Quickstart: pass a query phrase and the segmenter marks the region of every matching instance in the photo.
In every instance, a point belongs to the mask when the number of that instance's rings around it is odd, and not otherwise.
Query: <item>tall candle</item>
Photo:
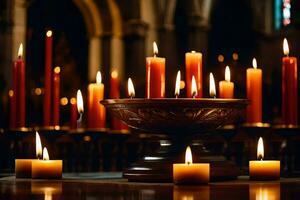
[[[202,74],[202,54],[198,52],[192,51],[185,54],[186,72],[186,81],[187,95],[188,97],[192,97],[192,95],[190,92],[192,88],[192,84],[191,86],[192,81],[192,77],[194,76],[196,81],[197,87],[197,98],[201,98],[203,94],[203,88],[202,79],[203,81]]]
[[[52,70],[51,71],[52,65],[52,40],[52,31],[50,30],[48,30],[46,34],[45,47],[45,75],[44,80],[45,78],[44,91],[44,103],[43,107],[44,111],[43,115],[44,119],[44,126],[50,126],[51,124],[51,110],[52,112],[51,105],[51,96],[52,88],[51,84]]]
[[[26,105],[25,78],[25,63],[23,59],[22,60],[23,50],[23,46],[21,43],[18,52],[18,58],[17,60],[13,62],[13,84],[11,96],[11,111],[10,109],[11,120],[10,124],[11,128],[22,127],[26,126],[25,125],[26,115]]]
[[[282,110],[283,120],[284,124],[291,125],[297,125],[298,123],[298,99],[297,66],[297,58],[295,57],[289,57],[289,48],[288,43],[286,39],[284,39],[284,45],[283,43],[285,57],[283,57],[282,62]]]
[[[104,84],[100,82],[102,82],[101,73],[97,71],[96,82],[97,83],[89,84],[88,89],[88,127],[91,128],[105,128],[106,118],[105,113],[105,109],[103,105],[99,103],[104,97]]]
[[[250,103],[247,108],[247,122],[250,123],[257,123],[262,122],[262,70],[257,68],[257,62],[255,58],[254,57],[252,64],[253,64],[253,68],[248,68],[247,71],[247,97],[250,101]]]
[[[70,101],[70,125],[69,125],[71,129],[76,129],[77,127],[77,120],[78,116],[77,107],[77,103],[76,98],[71,98]]]
[[[220,81],[219,84],[219,97],[222,98],[226,98],[230,99],[234,98],[234,83],[230,81],[230,70],[229,66],[226,66],[225,71],[225,79],[224,81]]]
[[[158,49],[156,44],[154,41],[153,46],[154,57],[147,57],[146,60],[146,94],[147,98],[164,98],[165,96],[165,58],[159,57],[157,57],[158,51]]]
[[[53,71],[53,104],[52,102],[53,108],[53,125],[55,126],[59,126],[60,114],[60,67],[55,67]]]

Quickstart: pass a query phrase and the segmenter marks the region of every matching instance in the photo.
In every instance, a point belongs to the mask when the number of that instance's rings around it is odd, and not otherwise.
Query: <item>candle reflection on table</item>
[[[252,184],[249,186],[249,190],[250,200],[280,200],[280,183],[275,183],[273,184]]]
[[[210,190],[209,186],[174,186],[173,189],[173,200],[209,200],[210,198]]]
[[[34,194],[43,194],[44,196],[44,200],[52,200],[53,195],[57,195],[62,193],[62,183],[60,182],[45,182],[40,181],[36,182],[31,182],[31,193]]]

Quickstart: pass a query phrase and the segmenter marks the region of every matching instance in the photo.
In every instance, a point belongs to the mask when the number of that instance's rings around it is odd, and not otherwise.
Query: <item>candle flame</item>
[[[48,37],[51,37],[52,35],[52,31],[50,30],[49,29],[46,33],[47,38]]]
[[[186,149],[185,158],[185,163],[188,164],[192,164],[193,162],[192,156],[192,152],[190,147],[189,145]]]
[[[194,76],[192,76],[192,86],[191,91],[193,99],[197,94],[198,90],[197,92],[197,86],[196,81]]]
[[[97,84],[101,84],[102,80],[101,72],[99,71],[97,71],[96,78],[96,82]]]
[[[256,69],[257,69],[257,62],[256,58],[253,58],[252,63],[253,68]]]
[[[156,42],[153,42],[153,50],[154,56],[158,55],[158,48]]]
[[[49,155],[46,147],[44,147],[43,152],[43,160],[49,160]]]
[[[42,146],[40,137],[37,131],[36,133],[36,157],[38,158],[42,158]]]
[[[225,71],[225,80],[229,82],[230,82],[231,77],[230,70],[229,66],[226,66]]]
[[[23,44],[21,43],[18,50],[18,57],[20,57],[21,58],[23,54]]]
[[[257,159],[263,160],[264,156],[264,146],[262,137],[260,137],[258,141],[257,152]]]
[[[175,96],[179,96],[180,92],[181,77],[181,74],[180,69],[177,74],[175,86]]]
[[[135,95],[135,91],[133,83],[131,78],[128,78],[128,94],[132,99]]]
[[[216,95],[216,88],[213,74],[211,72],[210,75],[210,83],[209,87],[210,85],[209,90],[210,97],[215,97]]]
[[[54,68],[54,73],[58,74],[59,72],[60,74],[60,67],[58,66]]]
[[[113,70],[111,73],[111,77],[115,79],[118,77],[118,73],[117,70]]]
[[[288,56],[289,54],[289,47],[288,42],[286,38],[284,38],[283,43],[283,49],[284,55]]]
[[[78,113],[83,113],[84,111],[83,101],[82,94],[80,90],[78,90],[77,93],[77,105]]]

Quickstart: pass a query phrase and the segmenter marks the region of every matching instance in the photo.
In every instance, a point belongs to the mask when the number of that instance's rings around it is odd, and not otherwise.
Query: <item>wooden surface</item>
[[[0,199],[6,200],[11,199],[29,199],[33,200],[38,199],[91,199],[133,199],[158,200],[163,199],[198,200],[248,200],[298,200],[300,197],[300,178],[281,179],[280,181],[266,182],[258,182],[248,181],[247,177],[241,177],[237,180],[228,182],[215,182],[207,185],[195,186],[178,186],[168,183],[133,183],[121,178],[121,173],[83,173],[79,174],[64,174],[63,180],[43,180],[17,179],[13,176],[7,176],[0,178]]]

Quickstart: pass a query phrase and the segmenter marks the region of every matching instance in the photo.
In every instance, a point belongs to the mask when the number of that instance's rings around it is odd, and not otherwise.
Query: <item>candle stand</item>
[[[168,182],[172,181],[172,164],[178,162],[184,161],[184,154],[186,146],[191,145],[194,153],[193,158],[194,162],[209,162],[211,165],[211,180],[218,180],[235,179],[239,174],[239,170],[233,163],[226,160],[224,156],[212,154],[205,146],[201,140],[193,141],[198,134],[209,134],[214,130],[226,124],[232,123],[242,119],[243,113],[248,103],[248,100],[242,99],[208,99],[204,98],[194,99],[165,99],[111,99],[100,101],[113,115],[126,123],[129,127],[152,134],[164,135],[168,138],[161,140],[160,146],[157,151],[145,156],[122,173],[129,181],[152,182]]]

